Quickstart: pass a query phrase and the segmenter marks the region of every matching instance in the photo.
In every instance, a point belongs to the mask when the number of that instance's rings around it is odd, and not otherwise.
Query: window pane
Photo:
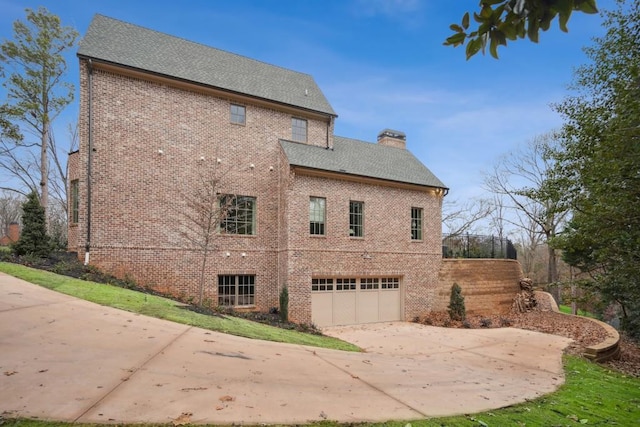
[[[422,233],[423,235],[422,224],[423,212],[422,208],[411,208],[411,236],[412,240],[422,240]]]
[[[223,306],[236,306],[236,301],[235,297],[236,293],[235,290],[236,284],[235,282],[236,276],[226,276],[218,276],[218,305]]]
[[[364,202],[351,201],[350,204],[349,223],[350,221],[349,235],[352,237],[363,237],[364,207]]]
[[[254,197],[242,196],[223,195],[220,198],[221,219],[220,224],[220,232],[227,234],[255,235],[255,220],[256,202]]]
[[[315,235],[325,235],[325,211],[326,201],[324,198],[310,197],[309,213],[310,229],[310,234]]]
[[[241,124],[245,124],[246,112],[246,110],[244,106],[239,105],[231,104],[230,111],[231,122],[234,123]]]
[[[292,118],[292,140],[299,142],[307,142],[307,121],[302,119]]]
[[[218,305],[223,306],[235,306],[254,305],[255,301],[255,275],[220,275],[218,278]]]
[[[79,184],[78,180],[72,180],[71,183],[71,187],[72,209],[72,223],[78,223],[79,219]]]

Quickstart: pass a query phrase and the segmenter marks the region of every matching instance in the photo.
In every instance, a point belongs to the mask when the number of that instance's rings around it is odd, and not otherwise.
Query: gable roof
[[[78,56],[103,61],[153,73],[263,99],[333,116],[337,116],[312,76],[283,68],[151,30],[101,15],[96,15],[79,45]]]
[[[431,187],[448,189],[443,183],[409,151],[403,148],[399,148],[361,141],[353,139],[335,136],[333,149],[282,140],[280,142],[290,165],[363,177],[373,178],[402,183]]]

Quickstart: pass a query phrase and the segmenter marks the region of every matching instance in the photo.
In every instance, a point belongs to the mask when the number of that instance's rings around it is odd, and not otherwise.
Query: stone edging
[[[618,358],[620,354],[620,345],[619,347],[620,337],[618,331],[610,325],[604,322],[592,318],[581,316],[576,316],[582,319],[596,323],[606,330],[608,336],[605,340],[597,344],[586,347],[583,356],[588,359],[597,362],[603,362]],[[551,310],[565,315],[572,316],[571,314],[561,313],[551,294],[541,291],[535,291],[536,296],[537,298],[542,297],[546,298]]]

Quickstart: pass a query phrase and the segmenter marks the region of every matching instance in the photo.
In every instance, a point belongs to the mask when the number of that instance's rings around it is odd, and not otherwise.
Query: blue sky
[[[463,202],[471,198],[486,196],[482,189],[482,171],[488,170],[497,158],[536,136],[558,127],[562,120],[549,105],[559,102],[567,95],[573,69],[587,61],[581,49],[602,33],[600,16],[575,13],[569,21],[569,34],[562,33],[555,22],[551,30],[542,33],[538,44],[520,40],[500,50],[500,61],[480,54],[466,62],[463,49],[442,46],[442,42],[450,33],[449,24],[459,22],[465,10],[475,10],[478,0],[294,0],[260,1],[185,0],[181,1],[84,0],[30,1],[0,0],[0,39],[12,38],[12,22],[25,17],[24,9],[43,6],[61,17],[63,23],[84,34],[94,14],[98,13],[197,42],[312,75],[339,116],[334,129],[337,135],[374,142],[379,131],[387,127],[407,133],[407,147],[451,189],[448,197]],[[59,119],[56,127],[57,141],[66,137],[65,126],[78,118],[77,101]],[[78,85],[77,59],[74,52],[68,56],[69,71],[68,80]],[[612,9],[614,0],[598,0],[599,9]]]

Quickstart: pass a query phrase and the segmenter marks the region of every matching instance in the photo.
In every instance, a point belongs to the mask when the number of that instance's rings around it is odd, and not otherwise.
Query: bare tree
[[[472,200],[462,203],[456,200],[445,199],[443,206],[442,221],[445,233],[451,236],[456,236],[473,231],[477,226],[479,222],[489,216],[491,211],[491,205],[484,199]]]
[[[188,192],[182,193],[183,204],[176,204],[184,208],[178,213],[181,219],[179,233],[182,239],[186,242],[188,247],[195,248],[200,251],[201,256],[198,287],[198,305],[203,305],[207,263],[211,254],[216,248],[215,244],[216,236],[220,231],[221,225],[228,214],[234,202],[234,195],[220,195],[220,189],[224,173],[215,166],[199,166],[197,178],[188,187]]]
[[[542,262],[539,249],[544,245],[543,234],[539,231],[537,225],[527,216],[519,216],[519,226],[515,236],[516,243],[518,247],[518,258],[521,264],[525,276],[530,278],[537,282],[540,266],[547,264],[546,259]]]
[[[494,194],[493,199],[489,202],[490,206],[489,215],[491,229],[493,230],[492,234],[495,233],[500,240],[504,239],[506,232],[506,225],[507,221],[506,216],[507,207],[506,207],[502,196]]]
[[[494,166],[492,171],[485,176],[485,185],[487,189],[496,195],[504,198],[507,208],[514,213],[514,219],[510,220],[513,225],[530,233],[541,233],[544,243],[548,243],[555,235],[567,217],[568,213],[558,195],[549,189],[553,162],[549,155],[551,151],[557,144],[557,140],[553,132],[536,137],[523,148],[503,156]],[[556,250],[548,244],[547,284],[552,284],[558,282],[557,257]],[[557,290],[554,296],[559,300],[561,295]]]

